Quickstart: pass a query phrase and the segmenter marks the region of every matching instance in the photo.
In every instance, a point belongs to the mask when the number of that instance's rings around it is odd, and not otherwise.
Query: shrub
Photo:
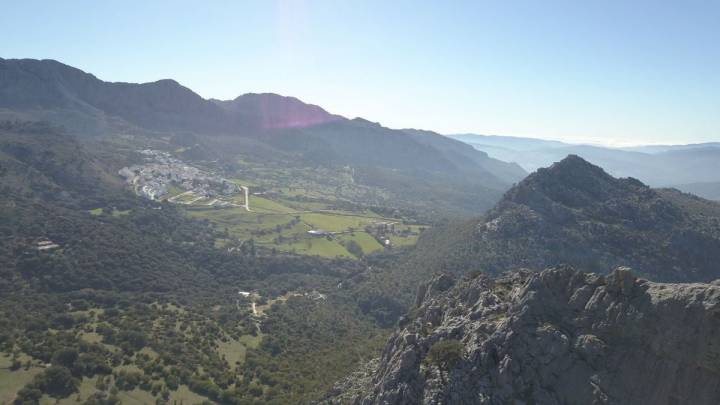
[[[78,357],[78,351],[73,348],[69,348],[65,347],[67,348],[62,348],[54,352],[51,360],[52,364],[65,367],[69,369],[72,369]]]
[[[51,366],[42,373],[34,377],[30,384],[25,387],[28,391],[37,390],[56,398],[64,398],[77,391],[78,380],[74,378],[71,373],[67,368],[59,366]]]
[[[462,358],[463,352],[463,344],[457,340],[444,340],[437,342],[432,346],[428,352],[426,359],[427,362],[438,367],[442,370],[448,370],[455,366]]]

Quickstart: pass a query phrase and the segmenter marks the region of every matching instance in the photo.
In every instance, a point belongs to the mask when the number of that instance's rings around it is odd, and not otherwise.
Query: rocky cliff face
[[[636,278],[628,269],[620,268],[605,276],[579,272],[567,266],[537,273],[520,271],[493,278],[483,275],[457,282],[448,276],[439,276],[420,288],[416,308],[401,322],[399,330],[390,338],[378,364],[373,371],[338,386],[333,401],[361,404],[720,404],[720,282],[705,284],[660,284]],[[461,352],[460,357],[447,356],[445,363],[428,354],[440,342],[454,342]]]

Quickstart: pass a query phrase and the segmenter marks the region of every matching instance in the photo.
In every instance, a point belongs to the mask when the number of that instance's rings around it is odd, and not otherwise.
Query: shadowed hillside
[[[601,169],[576,156],[570,156],[550,167],[537,171],[508,191],[500,202],[481,219],[450,224],[430,230],[423,235],[407,265],[397,272],[416,283],[438,270],[459,273],[478,271],[494,273],[521,268],[540,270],[549,266],[569,264],[586,271],[603,272],[618,266],[630,266],[639,274],[652,280],[665,281],[708,281],[720,277],[717,264],[720,259],[720,204],[670,189],[653,189],[634,179],[616,179]]]

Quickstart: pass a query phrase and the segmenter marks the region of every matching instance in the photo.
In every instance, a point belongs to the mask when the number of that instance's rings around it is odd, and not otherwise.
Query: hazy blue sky
[[[148,1],[56,1],[4,0],[0,8],[0,57],[52,58],[91,72],[103,80],[141,82],[172,77],[203,96],[227,99],[248,92],[273,92],[294,96],[349,117],[360,116],[393,127],[415,127],[445,132],[496,133],[615,144],[720,141],[720,1],[437,1]]]

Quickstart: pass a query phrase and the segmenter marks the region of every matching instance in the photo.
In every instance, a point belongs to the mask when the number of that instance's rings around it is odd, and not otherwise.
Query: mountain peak
[[[688,249],[702,249],[704,257],[720,252],[720,229],[715,225],[708,225],[707,218],[717,216],[711,208],[696,208],[681,195],[671,195],[660,190],[655,190],[632,178],[614,178],[598,167],[576,156],[570,156],[546,169],[540,169],[508,191],[503,198],[477,225],[471,242],[480,242],[478,263],[495,270],[520,267],[534,269],[566,263],[595,271],[603,271],[614,266],[631,266],[650,278],[668,281],[710,280],[718,276],[712,260],[695,261]]]
[[[555,175],[570,175],[577,176],[582,175],[599,176],[607,178],[612,177],[602,169],[602,168],[591,163],[579,156],[574,154],[570,154],[560,161],[555,163],[549,167],[540,169],[536,172],[541,173]]]
[[[171,79],[161,79],[156,81],[152,84],[158,85],[171,87],[180,86],[181,86],[181,84],[175,80]]]
[[[540,168],[506,193],[504,200],[528,205],[532,202],[539,203],[540,196],[559,204],[570,207],[583,207],[614,198],[649,191],[649,187],[632,178],[618,179],[611,176],[600,167],[595,165],[576,155],[568,155],[567,157],[547,168]]]
[[[217,104],[229,110],[242,114],[251,115],[257,118],[257,125],[264,129],[302,128],[345,119],[340,116],[331,114],[319,106],[306,103],[294,97],[284,96],[273,93],[247,93],[229,101],[222,101],[212,100]]]

